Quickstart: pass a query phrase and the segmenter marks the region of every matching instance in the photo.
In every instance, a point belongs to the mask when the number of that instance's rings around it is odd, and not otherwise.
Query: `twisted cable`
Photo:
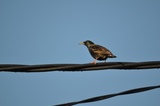
[[[33,65],[29,65],[13,64],[0,64],[0,72],[31,72],[40,72],[57,71],[69,71],[73,72],[80,71],[91,71],[100,70],[117,69],[131,70],[136,69],[151,69],[160,68],[160,61],[148,61],[146,62],[103,62],[95,64],[90,63],[84,64],[47,64]]]

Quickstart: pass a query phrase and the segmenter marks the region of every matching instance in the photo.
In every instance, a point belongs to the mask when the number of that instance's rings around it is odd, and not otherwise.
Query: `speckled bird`
[[[86,41],[80,43],[80,44],[85,45],[88,49],[92,57],[95,59],[92,63],[96,64],[96,60],[101,60],[99,61],[103,60],[106,61],[107,58],[116,58],[116,56],[111,53],[108,49],[102,46],[95,44],[91,41],[90,40],[86,40]]]

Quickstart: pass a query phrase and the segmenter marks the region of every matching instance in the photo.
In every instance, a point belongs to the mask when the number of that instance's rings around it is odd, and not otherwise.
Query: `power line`
[[[158,86],[153,86],[138,88],[129,90],[117,93],[105,95],[94,97],[79,101],[71,102],[62,104],[54,105],[55,106],[72,106],[78,104],[86,103],[99,101],[102,100],[111,98],[117,96],[130,94],[142,92],[154,89],[159,88],[160,88],[160,85],[156,85]]]
[[[0,64],[0,72],[41,72],[58,71],[72,72],[83,71],[91,71],[100,70],[117,69],[131,70],[140,69],[153,69],[160,68],[160,61],[148,61],[144,62],[103,62],[95,64],[88,63],[86,64],[48,64],[32,65],[14,64]],[[101,100],[106,99],[117,96],[122,95],[130,94],[135,93],[143,92],[148,90],[157,89],[155,88],[160,88],[160,85],[156,85],[158,86],[154,86],[139,88],[133,89],[126,91],[118,93],[106,95],[95,97],[94,97],[87,99],[79,101],[62,104],[56,105],[54,106],[70,106],[78,104],[83,103],[93,102]]]
[[[160,61],[148,61],[144,62],[103,62],[95,64],[88,63],[86,64],[47,64],[33,65],[29,65],[13,64],[0,64],[0,72],[4,72],[2,71],[9,72],[40,72],[57,71],[65,71],[69,72],[69,71],[73,72],[80,71],[92,71],[99,70],[116,69],[123,69],[127,70],[136,69],[147,69],[160,68]]]

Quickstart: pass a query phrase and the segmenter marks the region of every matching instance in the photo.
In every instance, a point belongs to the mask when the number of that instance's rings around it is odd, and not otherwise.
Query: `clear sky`
[[[106,60],[109,62],[115,62],[120,61],[125,62],[156,61],[160,61],[160,0],[0,0],[0,64],[30,64],[28,65],[43,64],[70,63],[82,64],[92,62],[93,60],[86,47],[78,44],[80,42],[87,40],[91,40],[96,43],[107,47],[118,58]],[[149,70],[135,70],[131,71],[123,70],[119,70],[79,72],[56,72],[34,73],[22,73],[0,72],[0,106],[49,106],[62,103],[76,101],[96,96],[124,91],[129,89],[160,84],[160,69],[151,69]],[[156,89],[149,91],[131,95],[121,96],[101,101],[78,105],[81,106],[159,106],[160,104],[159,97],[160,99],[160,89]]]

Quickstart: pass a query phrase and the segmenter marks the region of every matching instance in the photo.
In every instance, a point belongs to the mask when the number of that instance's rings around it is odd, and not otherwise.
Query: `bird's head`
[[[79,43],[88,47],[91,47],[89,46],[95,44],[91,41],[89,40],[85,40],[87,41],[81,42]]]

